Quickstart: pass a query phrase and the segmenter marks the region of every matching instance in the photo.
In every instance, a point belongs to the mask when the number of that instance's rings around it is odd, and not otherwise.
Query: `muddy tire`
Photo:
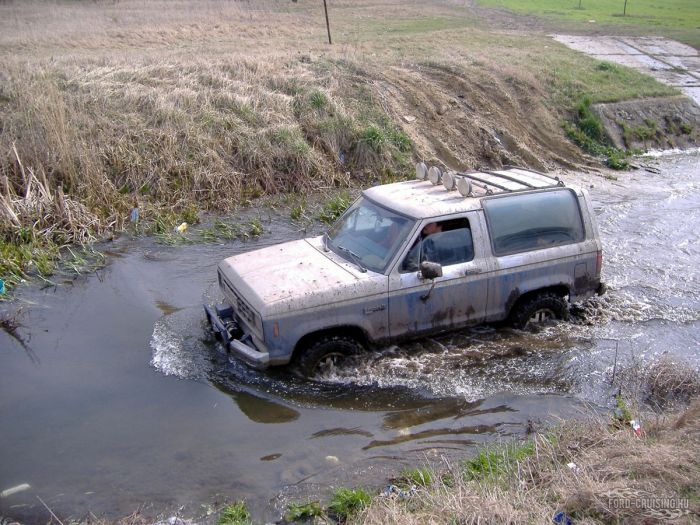
[[[324,336],[313,343],[302,352],[297,360],[297,367],[303,376],[308,377],[313,377],[327,369],[335,363],[345,358],[359,354],[364,350],[363,346],[354,338],[347,336],[335,335],[337,336]]]
[[[568,304],[564,298],[554,293],[541,293],[526,298],[519,302],[514,308],[510,316],[510,324],[516,328],[521,329],[537,328],[538,327],[556,320],[563,320],[568,319]]]

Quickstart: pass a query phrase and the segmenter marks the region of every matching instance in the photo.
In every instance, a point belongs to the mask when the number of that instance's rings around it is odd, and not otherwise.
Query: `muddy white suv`
[[[565,186],[562,181],[533,171],[515,168],[464,173],[447,172],[417,164],[417,180],[368,188],[323,236],[280,244],[227,258],[218,266],[218,280],[227,304],[205,308],[209,322],[230,352],[257,369],[294,362],[303,373],[311,376],[332,359],[361,352],[364,348],[507,318],[517,327],[568,317],[568,302],[578,301],[603,291],[600,279],[602,251],[591,202],[585,190]]]

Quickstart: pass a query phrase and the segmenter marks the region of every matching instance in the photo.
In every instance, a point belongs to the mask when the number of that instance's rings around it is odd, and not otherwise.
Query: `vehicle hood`
[[[387,276],[369,271],[363,273],[352,263],[346,261],[332,251],[324,252],[321,237],[284,243],[229,257],[220,263],[219,268],[227,280],[244,299],[263,317],[308,308],[386,293],[388,289]]]

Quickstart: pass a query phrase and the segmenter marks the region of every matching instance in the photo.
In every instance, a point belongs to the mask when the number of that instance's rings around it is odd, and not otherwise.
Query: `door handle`
[[[465,270],[464,275],[466,276],[473,275],[481,273],[481,269],[479,268],[473,268]]]

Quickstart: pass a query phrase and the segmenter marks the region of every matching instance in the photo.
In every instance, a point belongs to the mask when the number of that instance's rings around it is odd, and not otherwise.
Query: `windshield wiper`
[[[357,265],[363,273],[367,272],[367,268],[362,264],[361,259],[357,254],[347,248],[343,246],[336,246],[339,250],[349,255],[351,258]]]

